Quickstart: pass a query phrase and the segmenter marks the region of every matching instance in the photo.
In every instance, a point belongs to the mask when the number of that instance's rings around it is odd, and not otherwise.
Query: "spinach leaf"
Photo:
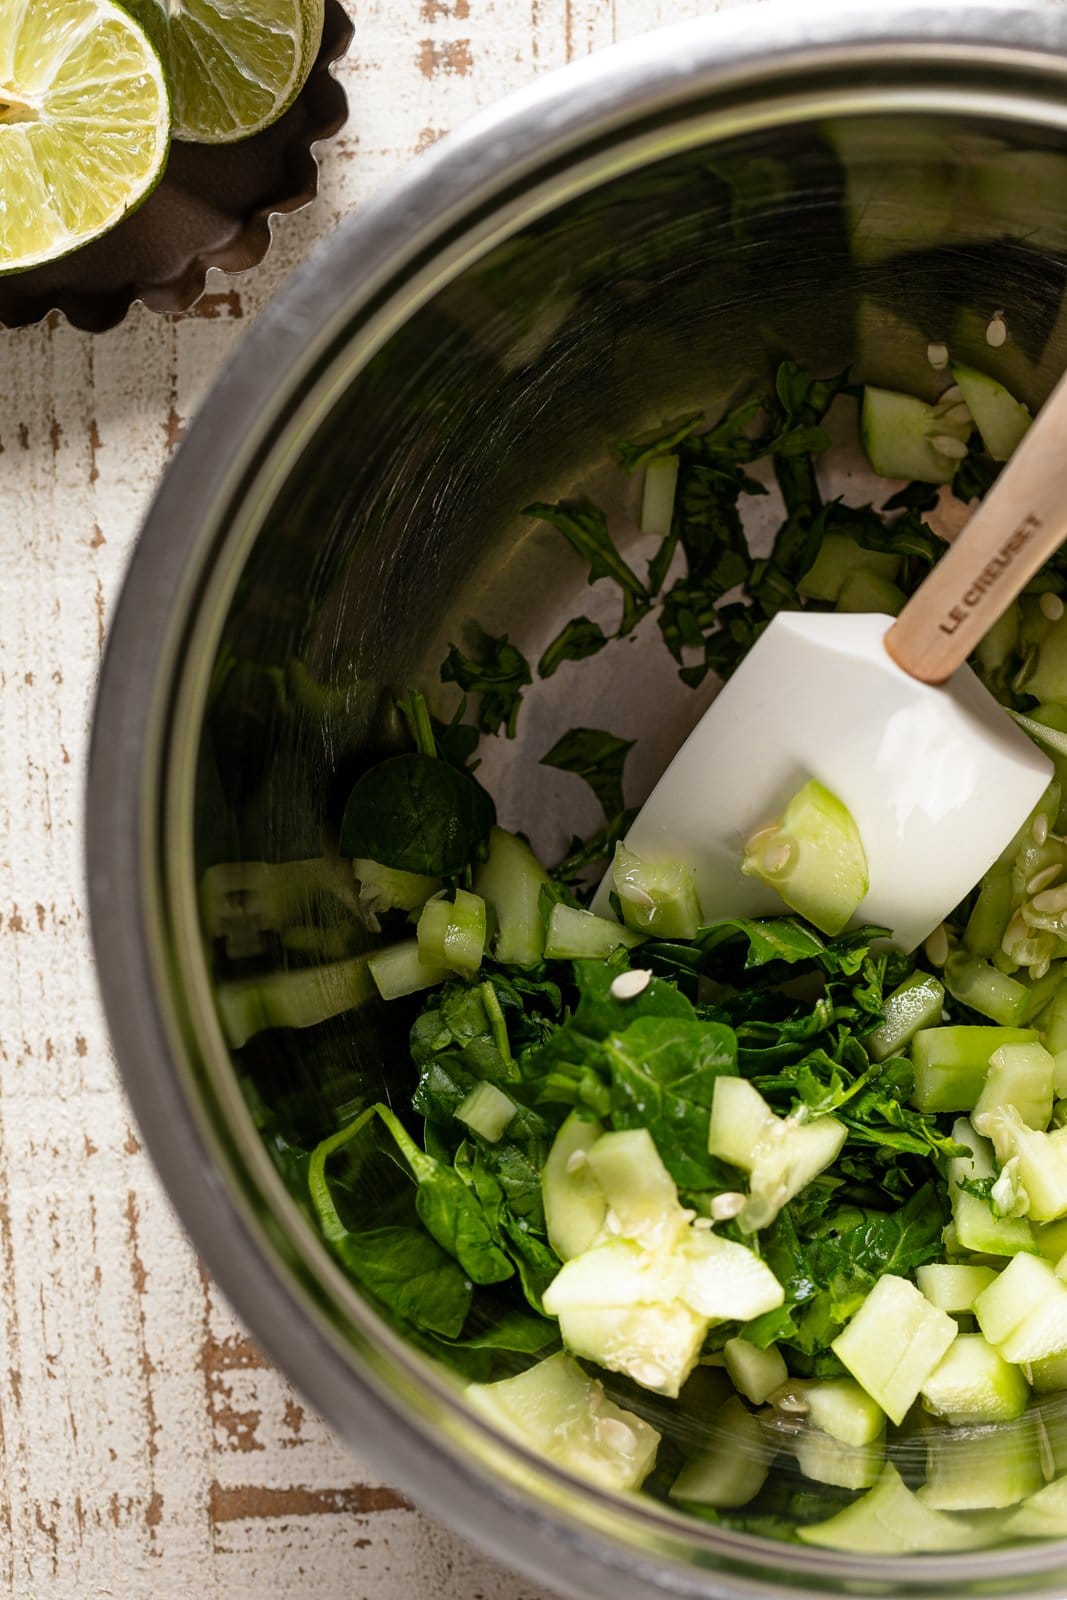
[[[694,1019],[645,1016],[604,1040],[603,1049],[612,1084],[611,1117],[615,1128],[648,1128],[674,1181],[682,1188],[699,1191],[721,1180],[724,1169],[707,1152],[711,1104],[716,1078],[736,1072],[736,1041],[732,1030],[721,1024]]]
[[[552,504],[536,503],[525,508],[524,515],[547,521],[561,532],[579,555],[589,563],[589,584],[603,578],[611,579],[622,591],[623,611],[619,634],[627,635],[648,611],[649,599],[645,586],[618,552],[609,532],[604,512],[586,497]]]
[[[428,1332],[453,1338],[459,1334],[467,1317],[472,1299],[472,1286],[459,1265],[423,1229],[397,1226],[346,1233],[332,1242],[338,1256],[354,1278],[401,1318]]]
[[[703,951],[709,953],[728,941],[741,937],[748,940],[748,953],[745,963],[746,968],[754,968],[775,960],[794,963],[820,957],[826,948],[823,938],[809,925],[794,917],[755,920],[742,918],[724,919],[700,929],[697,940]]]
[[[351,1140],[376,1116],[383,1123],[416,1183],[415,1206],[418,1217],[434,1240],[459,1263],[473,1283],[500,1283],[514,1273],[511,1261],[495,1244],[491,1228],[477,1199],[457,1173],[419,1148],[389,1107],[379,1104],[370,1107],[345,1128],[320,1143],[311,1156],[308,1180],[313,1203],[324,1222],[334,1208],[325,1169],[328,1157]]]
[[[494,736],[503,725],[507,738],[514,738],[523,689],[532,682],[529,666],[525,657],[509,640],[507,634],[495,637],[482,633],[476,656],[466,656],[452,643],[439,673],[443,682],[454,682],[466,691],[478,693],[481,698],[476,726]]]
[[[539,660],[537,669],[539,677],[546,678],[551,676],[564,661],[580,661],[596,653],[609,642],[599,625],[583,615],[570,621],[547,647]]]
[[[416,752],[388,758],[363,774],[350,793],[341,824],[340,845],[341,855],[367,857],[394,869],[441,877],[455,876],[466,865],[495,822],[495,808],[489,795],[471,776],[443,760]]]
[[[574,728],[560,738],[541,759],[542,764],[573,772],[587,782],[601,804],[607,817],[617,817],[624,809],[622,782],[625,759],[635,741],[622,739],[603,730],[586,728]]]

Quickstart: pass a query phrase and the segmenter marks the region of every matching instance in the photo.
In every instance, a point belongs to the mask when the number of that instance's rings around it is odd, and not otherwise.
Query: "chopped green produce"
[[[681,863],[644,861],[620,842],[616,846],[613,867],[613,883],[624,922],[634,930],[664,939],[694,939],[703,920],[691,870]]]
[[[488,1384],[470,1384],[465,1393],[470,1404],[503,1432],[600,1488],[621,1491],[637,1489],[654,1466],[660,1436],[646,1421],[608,1399],[600,1382],[587,1376],[574,1360],[560,1352],[512,1378]]]
[[[868,889],[867,864],[862,842],[851,815],[841,801],[813,778],[790,800],[779,822],[762,830],[747,842],[741,865],[742,872],[762,879],[777,891],[784,901],[827,935],[839,935],[858,908]]]
[[[442,676],[451,713],[404,684],[393,709],[374,682],[373,738],[291,863],[211,860],[199,887],[220,1017],[266,1145],[341,1269],[400,1336],[460,1378],[472,1406],[503,1433],[599,1488],[648,1493],[722,1526],[865,1555],[945,1552],[1067,1531],[1067,1477],[1067,1437],[1052,1411],[1067,1386],[1067,842],[1067,806],[1058,780],[974,890],[914,956],[890,948],[883,929],[855,926],[869,876],[863,844],[845,805],[813,777],[737,857],[781,895],[781,915],[704,922],[690,863],[631,852],[624,842],[649,773],[620,733],[552,720],[583,659],[623,667],[633,630],[657,632],[687,686],[728,676],[781,608],[897,611],[945,548],[926,520],[944,483],[965,503],[986,490],[1026,411],[989,379],[963,366],[939,402],[868,386],[858,422],[875,469],[910,482],[876,507],[825,499],[820,460],[858,397],[846,373],[822,379],[784,361],[773,385],[711,422],[695,411],[617,448],[630,496],[618,525],[589,499],[530,506],[530,540],[557,552],[579,595],[584,577],[620,606],[617,626],[575,612],[542,650],[535,675],[507,633],[526,639],[529,620],[494,614],[492,630],[455,618]],[[1067,771],[1067,560],[1058,556],[984,641],[974,661],[985,682]],[[525,797],[531,757],[544,767],[528,789],[603,812],[592,837],[571,839]],[[303,1094],[272,1055],[270,1031],[283,1029],[325,1067]],[[498,821],[488,778],[506,748],[519,776],[498,793],[503,820],[558,843],[556,865]],[[329,692],[291,666],[269,668],[271,713]],[[746,511],[773,479],[781,521],[763,545]],[[604,874],[615,921],[588,909]]]

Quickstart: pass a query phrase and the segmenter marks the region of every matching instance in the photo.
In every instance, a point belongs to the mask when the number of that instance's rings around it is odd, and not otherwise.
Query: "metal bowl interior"
[[[934,396],[943,384],[926,357],[931,340],[993,373],[1035,408],[1067,364],[1067,64],[1067,18],[971,7],[848,17],[836,8],[798,24],[781,10],[669,31],[532,90],[441,150],[331,243],[262,321],[189,436],[152,512],[115,621],[98,702],[89,802],[90,885],[101,979],[126,1083],[153,1153],[193,1237],[252,1330],[338,1429],[382,1459],[423,1501],[507,1558],[573,1593],[728,1595],[785,1587],[828,1595],[876,1582],[887,1592],[1062,1591],[1067,1558],[1058,1544],[955,1557],[866,1560],[769,1542],[682,1517],[654,1500],[613,1501],[504,1443],[466,1412],[454,1382],[384,1323],[328,1253],[306,1216],[304,1169],[278,1134],[313,1145],[363,1105],[410,1089],[405,1008],[368,1007],[284,1029],[232,1018],[233,984],[282,969],[315,971],[367,947],[329,863],[347,790],[369,761],[402,745],[397,695],[420,686],[444,715],[459,699],[438,680],[445,649],[477,628],[508,635],[533,661],[571,616],[613,621],[618,599],[586,586],[587,569],[553,529],[522,514],[528,503],[584,492],[599,501],[630,560],[650,553],[636,528],[634,488],[613,463],[612,444],[691,409],[708,414],[770,380],[780,358]],[[584,723],[636,740],[626,799],[638,803],[708,701],[681,684],[651,622],[637,636],[530,689],[514,741],[483,740],[483,773],[504,825],[524,830],[549,861],[599,820],[581,781],[538,760],[567,727]],[[286,943],[264,928],[253,891],[221,920],[205,886],[228,863],[284,864],[301,936]],[[844,443],[828,491],[862,503],[873,487]],[[361,1175],[368,1199],[397,1174],[377,1164]],[[1003,310],[1010,338],[993,350],[985,329]],[[774,529],[771,496],[753,539]]]

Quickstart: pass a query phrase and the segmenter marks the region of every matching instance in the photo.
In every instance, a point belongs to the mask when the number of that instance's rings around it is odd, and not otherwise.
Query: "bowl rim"
[[[289,1200],[259,1144],[269,1201],[280,1202],[290,1236],[318,1253],[319,1293],[284,1270],[257,1208],[240,1191],[229,1150],[204,1115],[183,1056],[192,1021],[165,984],[170,928],[166,895],[155,890],[163,819],[181,814],[181,796],[159,782],[174,753],[164,734],[183,691],[188,705],[205,685],[177,686],[197,603],[233,584],[245,550],[228,525],[239,504],[248,534],[252,499],[268,494],[281,466],[267,454],[327,409],[353,345],[346,332],[362,329],[364,359],[388,334],[402,291],[424,296],[530,214],[606,177],[603,152],[626,131],[612,159],[631,161],[663,121],[683,129],[685,108],[700,98],[699,127],[708,130],[710,111],[789,89],[787,115],[811,103],[794,86],[835,80],[834,105],[857,110],[857,93],[841,86],[842,70],[891,64],[989,73],[1001,86],[978,106],[972,88],[965,100],[973,114],[1008,113],[1067,131],[1067,14],[994,4],[880,6],[857,17],[842,0],[826,0],[799,19],[787,0],[660,30],[563,69],[514,94],[436,146],[315,253],[260,318],[195,420],[150,510],[117,606],[102,666],[89,761],[86,840],[90,913],[101,991],[125,1086],[152,1157],[193,1241],[253,1334],[326,1417],[351,1440],[373,1439],[372,1452],[432,1510],[503,1560],[580,1597],[602,1593],[607,1570],[622,1600],[658,1589],[681,1595],[735,1597],[787,1583],[826,1594],[855,1579],[900,1583],[917,1595],[973,1578],[1054,1578],[1063,1544],[971,1557],[919,1557],[870,1563],[709,1529],[698,1553],[707,1566],[681,1566],[670,1542],[678,1516],[585,1489],[596,1527],[570,1513],[574,1481],[496,1436],[365,1310],[382,1350],[407,1370],[405,1404],[366,1366],[354,1383],[351,1349],[331,1323],[325,1285],[342,1276]],[[897,97],[867,88],[863,111],[911,107],[953,109],[952,95]],[[449,1445],[429,1423],[416,1384],[451,1410]],[[644,1550],[619,1538],[624,1522],[648,1525]],[[455,1440],[478,1441],[485,1459],[476,1465]],[[1047,100],[1018,98],[1046,81]]]

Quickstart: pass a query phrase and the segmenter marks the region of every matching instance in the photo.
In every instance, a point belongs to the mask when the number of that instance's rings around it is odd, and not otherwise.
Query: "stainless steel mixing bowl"
[[[415,683],[434,691],[443,648],[475,619],[536,654],[563,619],[592,605],[582,565],[554,532],[519,515],[524,504],[584,487],[623,513],[609,446],[697,403],[711,414],[788,354],[817,368],[935,393],[927,342],[947,340],[1038,405],[1067,360],[1067,12],[964,5],[834,8],[788,3],[682,26],[616,49],[533,86],[448,140],[330,241],[262,317],[191,430],[150,514],[115,617],[99,691],[89,793],[89,872],[99,970],[119,1060],[148,1145],[194,1241],[254,1334],[336,1428],[430,1508],[508,1561],[571,1595],[712,1597],[778,1592],[1065,1592],[1067,1548],[1053,1544],[965,1556],[870,1560],[769,1543],[680,1517],[650,1499],[612,1500],[505,1444],[466,1412],[453,1386],[377,1317],[324,1248],[256,1129],[315,1083],[316,1138],[407,1073],[403,1037],[380,1010],[254,1035],[237,1051],[226,1045],[214,988],[225,954],[277,966],[283,955],[238,915],[229,930],[203,926],[197,888],[220,861],[307,861],[322,854],[359,761],[398,741],[394,694]],[[505,823],[526,828],[549,855],[593,822],[571,777],[536,764],[552,737],[579,721],[640,738],[630,800],[638,800],[701,708],[653,641],[642,637],[532,692],[515,745],[497,741],[484,766]],[[317,907],[311,944],[283,959],[306,967],[352,947],[350,913],[297,866],[290,892]],[[1002,310],[1009,341],[992,349],[985,328]]]

